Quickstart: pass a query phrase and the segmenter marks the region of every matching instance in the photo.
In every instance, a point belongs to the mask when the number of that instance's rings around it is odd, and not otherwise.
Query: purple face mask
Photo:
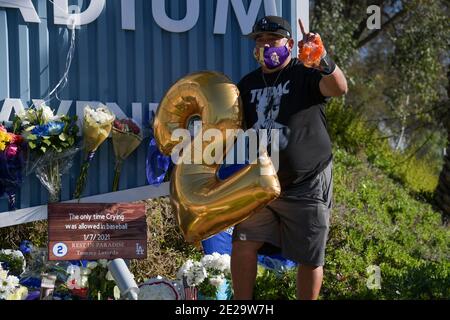
[[[269,47],[259,48],[255,48],[254,53],[255,58],[261,65],[265,66],[269,69],[274,69],[284,64],[290,55],[290,50],[286,45],[279,47]]]

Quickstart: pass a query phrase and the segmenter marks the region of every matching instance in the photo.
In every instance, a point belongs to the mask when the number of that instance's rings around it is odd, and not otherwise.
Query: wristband
[[[324,75],[328,75],[332,74],[335,70],[336,68],[336,64],[328,54],[328,53],[321,59],[319,67],[320,72]]]

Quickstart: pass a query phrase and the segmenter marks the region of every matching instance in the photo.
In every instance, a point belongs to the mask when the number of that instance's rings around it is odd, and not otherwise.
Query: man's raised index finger
[[[298,19],[299,24],[301,31],[304,37],[305,36],[307,35],[307,34],[304,27],[303,23],[301,19]]]

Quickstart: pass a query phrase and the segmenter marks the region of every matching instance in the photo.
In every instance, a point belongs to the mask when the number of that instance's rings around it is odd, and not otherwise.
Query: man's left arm
[[[319,34],[311,33],[312,32],[307,33],[300,18],[299,20],[299,24],[303,38],[302,40],[298,42],[299,52],[299,60],[303,62],[306,67],[317,69],[321,72],[322,78],[319,83],[320,91],[324,97],[339,97],[348,93],[348,86],[346,78],[342,71],[335,63],[327,52]],[[322,56],[319,59],[313,58],[318,54]],[[309,50],[305,50],[307,46]]]
[[[323,75],[322,79],[321,79],[319,84],[322,95],[326,97],[339,97],[347,94],[348,90],[348,86],[346,78],[344,74],[340,68],[337,65],[335,69],[331,74],[327,75]]]

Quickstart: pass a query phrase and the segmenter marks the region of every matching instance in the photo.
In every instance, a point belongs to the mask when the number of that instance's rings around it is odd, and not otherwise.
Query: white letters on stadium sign
[[[227,29],[227,23],[230,12],[230,4],[235,13],[243,35],[250,33],[252,27],[256,20],[261,7],[264,4],[265,15],[277,15],[275,0],[252,0],[247,11],[242,0],[217,0],[214,27],[214,34],[225,34]],[[177,20],[170,18],[166,12],[166,0],[152,0],[152,12],[155,22],[164,30],[175,33],[186,32],[194,28],[198,21],[200,14],[200,0],[179,0],[186,1],[186,14],[184,18]],[[107,0],[102,0],[90,1],[89,5],[83,12],[73,13],[69,13],[69,7],[68,0],[54,0],[54,24],[58,25],[77,26],[87,25],[97,20],[104,10]],[[19,9],[22,16],[25,22],[34,23],[40,23],[41,20],[33,4],[32,0],[0,0],[0,7]],[[127,30],[135,30],[135,0],[121,0],[121,9],[122,29]]]

